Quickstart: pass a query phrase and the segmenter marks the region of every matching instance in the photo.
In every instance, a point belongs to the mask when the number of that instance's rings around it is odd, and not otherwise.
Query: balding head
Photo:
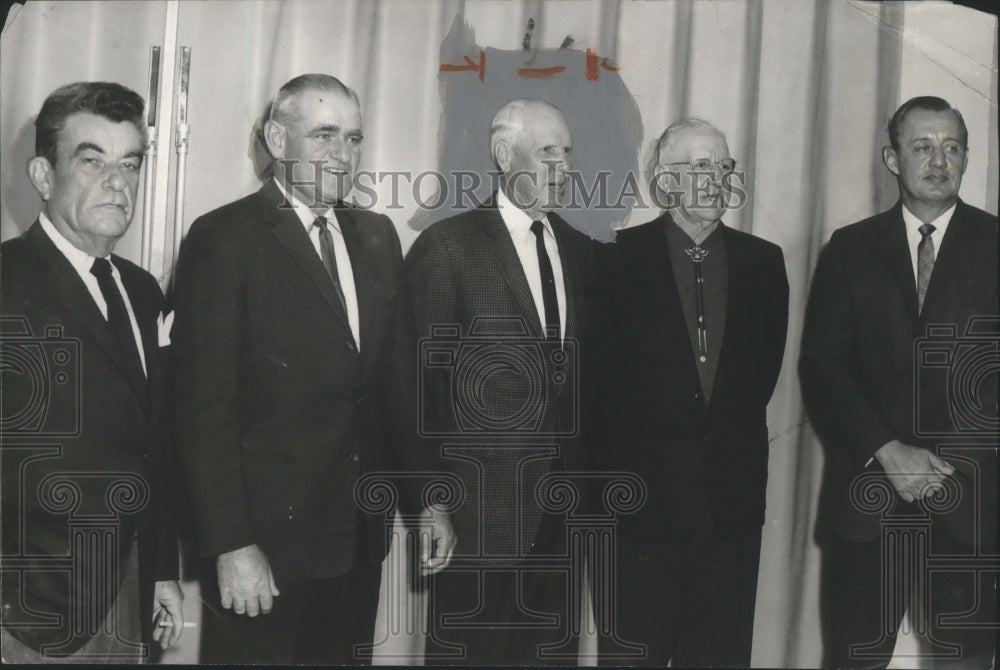
[[[264,124],[263,137],[269,152],[275,160],[275,176],[307,206],[322,211],[344,199],[353,186],[353,178],[359,164],[363,137],[361,115],[356,95],[335,77],[321,74],[307,74],[292,79],[280,89],[273,104],[269,120]]]
[[[303,93],[307,91],[324,91],[351,98],[360,107],[357,94],[338,79],[330,75],[318,73],[311,73],[297,76],[286,83],[279,89],[271,106],[269,120],[284,124],[296,121],[300,118],[298,103]]]
[[[496,148],[499,143],[506,143],[512,145],[518,141],[527,124],[549,124],[566,126],[565,120],[559,109],[548,103],[539,99],[527,98],[521,98],[512,100],[499,109],[494,116],[491,124],[490,141],[491,153],[496,161]]]
[[[657,144],[656,184],[659,191],[658,202],[664,203],[680,226],[689,226],[694,230],[712,225],[720,219],[727,205],[726,181],[734,166],[724,134],[709,122],[695,118],[685,118],[671,124],[661,136]]]
[[[657,143],[657,165],[663,165],[678,160],[677,153],[684,153],[680,147],[682,137],[693,132],[708,134],[717,134],[725,143],[725,135],[709,122],[695,117],[687,117],[670,124],[661,135]]]
[[[514,204],[536,220],[558,207],[564,191],[568,171],[572,164],[572,140],[569,128],[562,114],[557,108],[542,100],[522,98],[509,101],[495,114],[491,126],[491,151],[497,166],[503,174],[502,187],[505,194]]]

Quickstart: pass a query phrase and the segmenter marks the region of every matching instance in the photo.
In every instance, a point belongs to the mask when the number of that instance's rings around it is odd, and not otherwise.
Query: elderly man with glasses
[[[619,519],[615,587],[597,590],[595,611],[612,617],[616,635],[601,638],[601,662],[622,662],[623,641],[645,645],[643,657],[628,662],[661,666],[749,666],[768,460],[766,409],[781,368],[787,325],[788,285],[780,247],[726,226],[722,220],[737,175],[724,135],[706,121],[685,118],[669,126],[657,142],[655,195],[665,211],[651,222],[619,232],[616,244],[608,246],[608,327],[615,329],[605,340],[616,344],[599,386],[607,393],[602,452],[609,468],[634,472],[646,482],[646,501],[637,512]]]

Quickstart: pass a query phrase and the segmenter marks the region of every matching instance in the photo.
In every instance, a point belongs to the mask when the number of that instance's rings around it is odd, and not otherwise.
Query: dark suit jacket
[[[70,630],[85,623],[69,611],[82,605],[102,617],[112,603],[123,573],[117,574],[107,597],[103,598],[93,571],[116,564],[121,570],[136,537],[140,554],[141,618],[148,640],[153,581],[178,578],[178,554],[171,508],[170,460],[166,452],[164,368],[156,329],[163,302],[159,286],[149,274],[123,258],[113,257],[138,322],[147,366],[147,380],[134,380],[111,330],[77,272],[36,222],[20,237],[2,244],[3,386],[3,588],[4,622],[10,632],[33,648],[73,640],[58,652],[72,653],[90,638]],[[110,521],[113,541],[92,543],[84,550],[72,544],[72,528],[81,531],[89,523],[92,530]],[[10,627],[15,622],[34,622],[38,627]]]
[[[948,388],[957,357],[948,366],[913,364],[921,348],[956,348],[972,317],[997,315],[997,218],[959,201],[938,253],[923,309],[918,316],[915,282],[900,202],[886,212],[835,231],[818,260],[807,308],[800,363],[801,382],[810,417],[827,450],[820,527],[856,541],[874,539],[879,533],[881,512],[852,501],[849,487],[877,450],[892,439],[930,448],[947,441],[987,441],[987,448],[963,452],[973,461],[944,455],[960,471],[955,480],[968,487],[976,477],[984,494],[982,528],[996,529],[996,451],[989,444],[989,434],[956,426],[951,409],[957,405]],[[996,375],[978,382],[984,414],[996,417]],[[917,344],[934,324],[952,328],[951,334],[936,338],[938,343]],[[969,521],[952,516],[951,530],[971,543]],[[901,501],[886,481],[893,507]],[[977,347],[985,341],[972,338],[962,347]],[[876,475],[882,471],[876,460],[867,468]],[[966,507],[956,512],[967,517],[972,508]],[[976,498],[967,487],[966,503]],[[984,342],[997,342],[996,332]]]
[[[336,212],[353,266],[360,316],[360,354],[326,271],[302,224],[271,179],[258,192],[202,216],[193,223],[181,251],[175,282],[176,321],[174,327],[176,424],[180,457],[191,494],[201,553],[207,558],[255,543],[265,551],[277,579],[333,577],[350,569],[358,511],[353,492],[360,476],[373,471],[421,470],[425,461],[415,449],[412,312],[400,295],[402,256],[396,231],[388,217],[348,208]],[[380,562],[386,553],[384,514],[368,518],[371,559]]]
[[[536,485],[547,472],[582,468],[579,360],[588,344],[596,243],[553,214],[548,215],[558,244],[566,296],[565,359],[558,343],[542,341],[543,331],[521,262],[494,199],[484,205],[435,224],[422,233],[406,257],[407,286],[412,295],[422,347],[422,426],[434,449],[445,448],[447,464],[463,482],[465,498],[453,517],[459,538],[457,554],[468,556],[513,556],[531,549],[545,510],[534,498]],[[427,365],[438,352],[456,352],[447,365]],[[519,450],[518,445],[536,445],[550,450],[546,457],[532,449]],[[441,337],[440,326],[457,326],[454,337]],[[489,447],[484,451],[468,451],[464,446],[481,442]]]
[[[722,228],[728,256],[728,294],[724,335],[710,405],[705,405],[668,251],[665,230],[669,213],[651,222],[619,231],[616,243],[606,245],[608,258],[609,315],[603,321],[610,330],[606,339],[614,348],[605,362],[606,434],[600,450],[608,466],[642,475],[649,495],[646,507],[621,521],[645,538],[664,521],[688,515],[689,491],[704,491],[709,500],[711,519],[719,528],[756,530],[763,523],[768,459],[766,409],[781,367],[787,324],[788,286],[780,247],[729,227]]]

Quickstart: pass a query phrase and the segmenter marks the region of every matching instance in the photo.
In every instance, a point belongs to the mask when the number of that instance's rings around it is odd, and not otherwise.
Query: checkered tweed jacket
[[[563,269],[567,304],[565,345],[543,339],[543,330],[516,249],[493,199],[484,205],[433,225],[421,234],[406,258],[407,285],[414,305],[421,350],[421,426],[424,437],[440,450],[443,462],[462,482],[464,493],[453,518],[459,537],[457,555],[492,562],[512,562],[531,551],[547,508],[539,483],[548,472],[584,468],[580,416],[579,356],[588,345],[598,244],[549,213]]]

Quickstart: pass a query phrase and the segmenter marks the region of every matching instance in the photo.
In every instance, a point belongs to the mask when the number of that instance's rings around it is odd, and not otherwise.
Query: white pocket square
[[[174,313],[172,312],[165,315],[162,312],[158,317],[157,322],[158,342],[160,348],[169,346],[171,342],[170,337],[170,333],[174,318]]]

